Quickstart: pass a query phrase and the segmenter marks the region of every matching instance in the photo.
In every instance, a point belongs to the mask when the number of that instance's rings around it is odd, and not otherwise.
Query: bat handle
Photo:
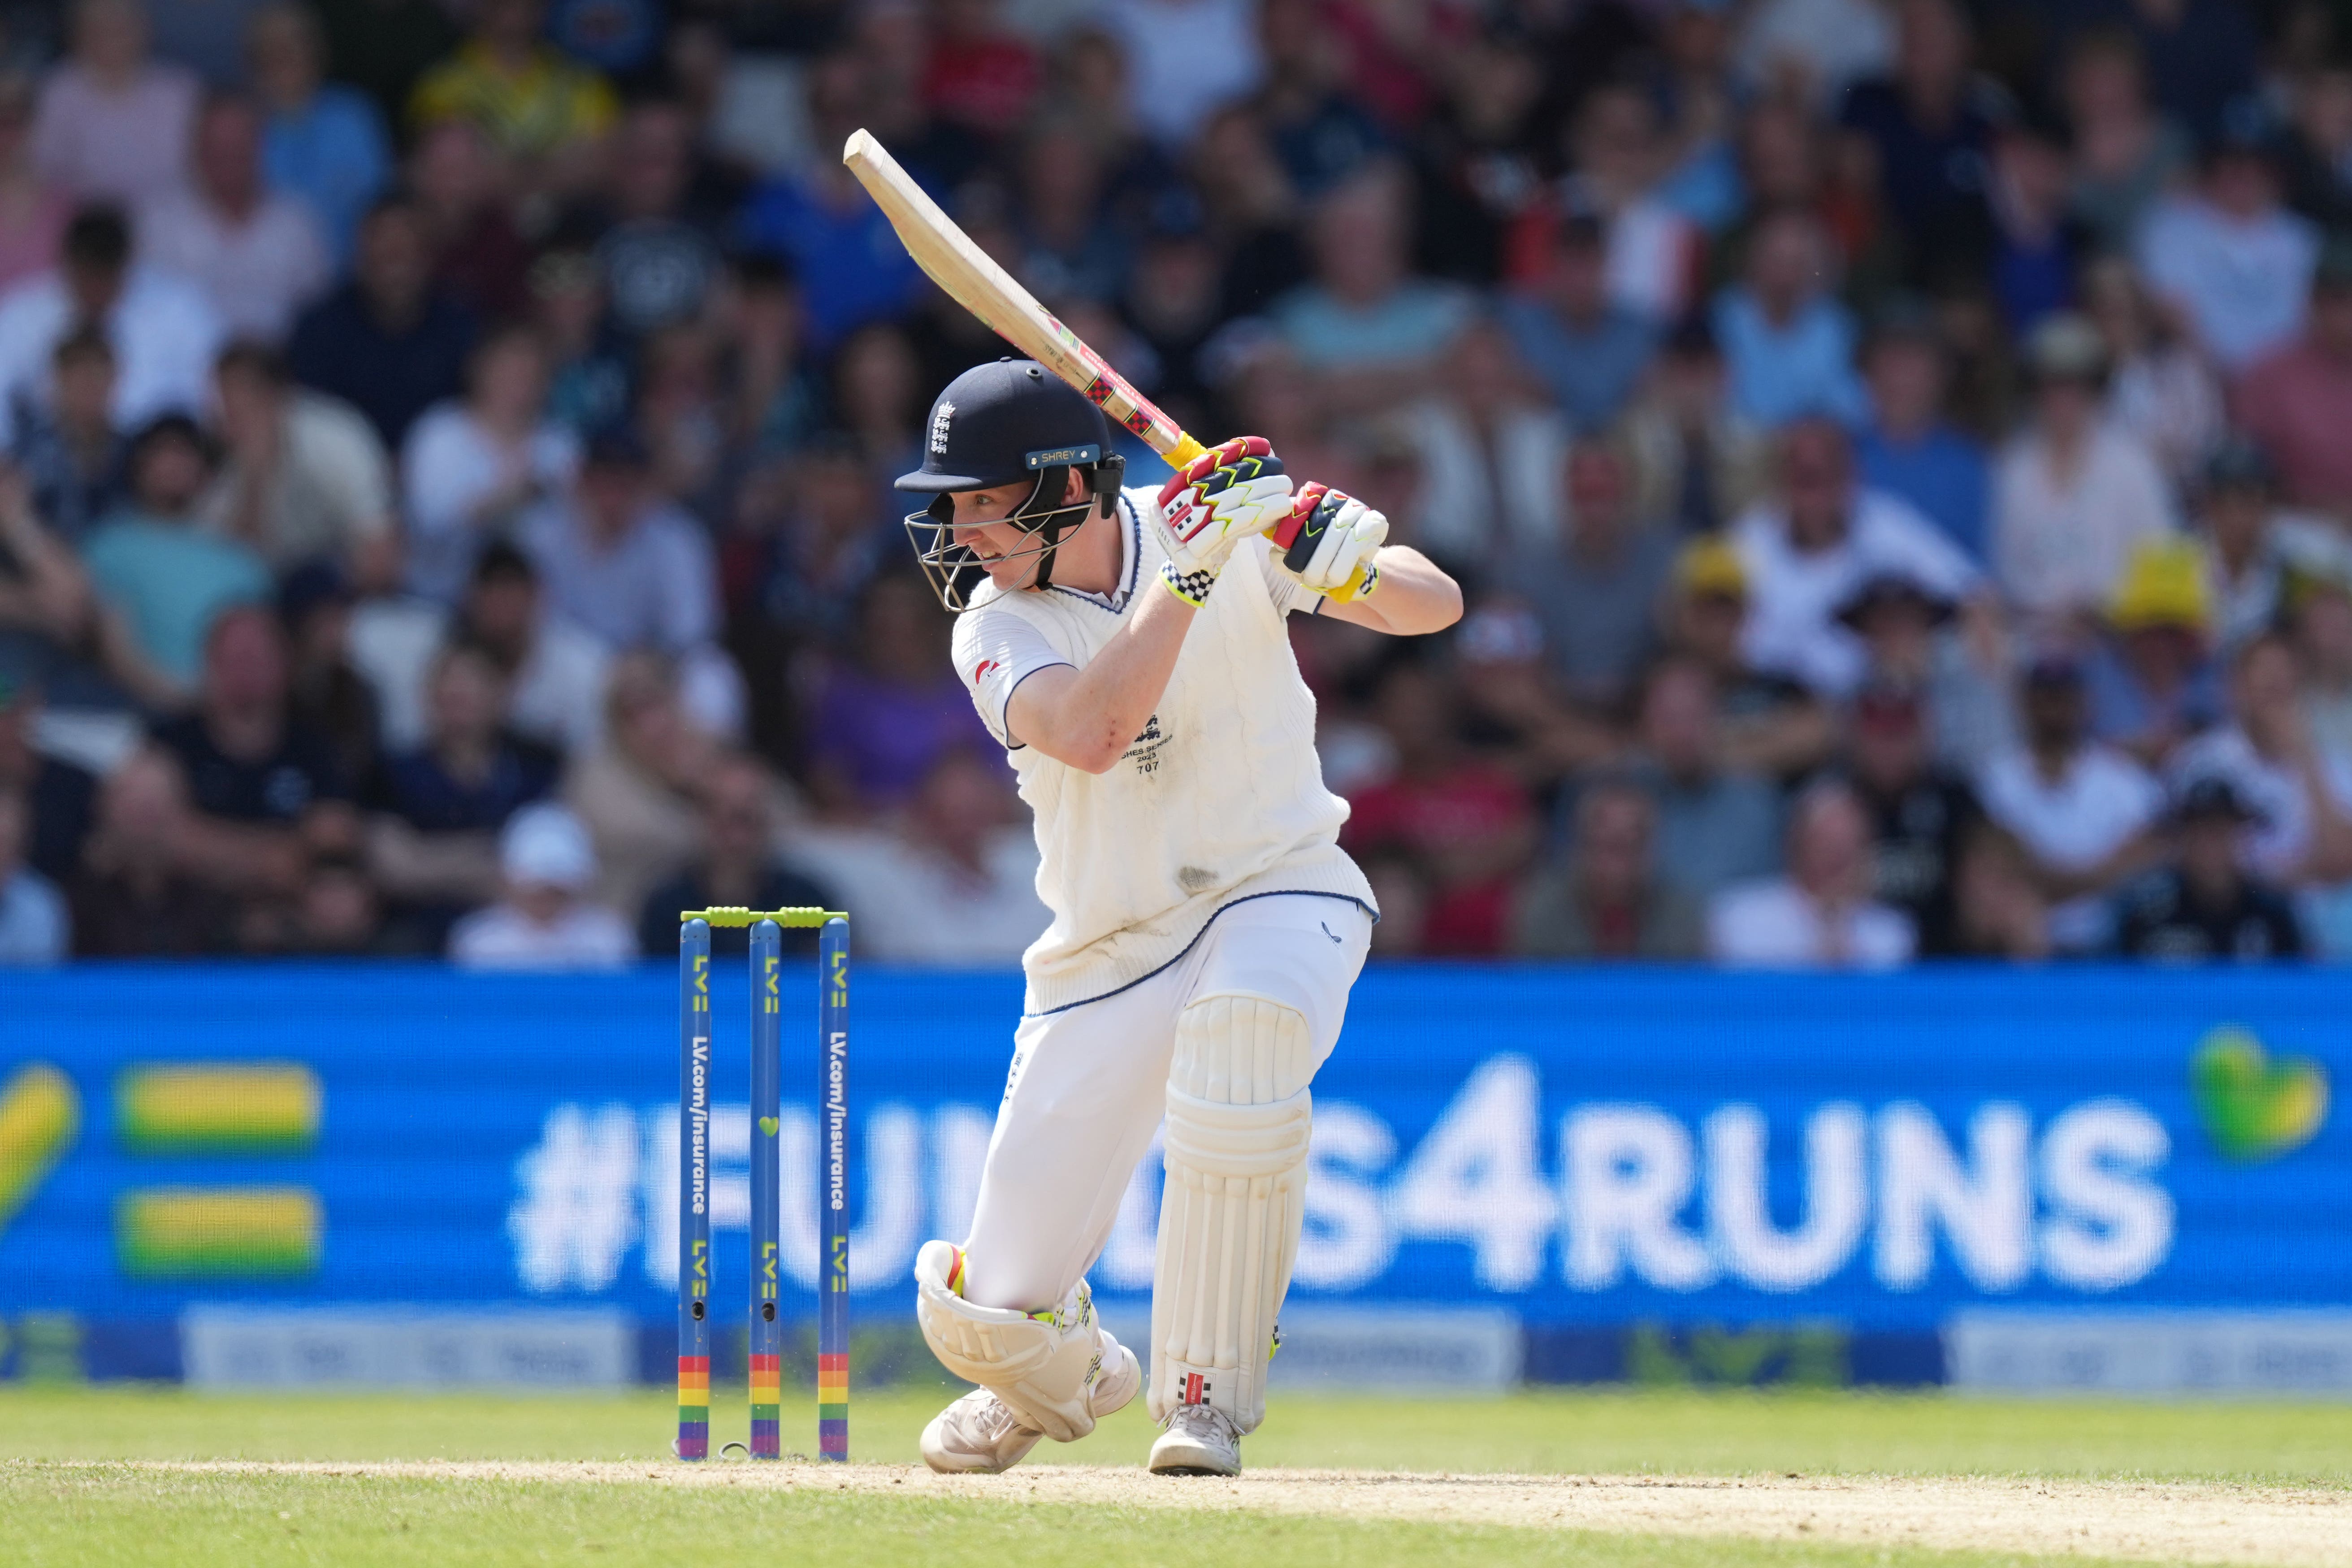
[[[1180,472],[1189,465],[1206,454],[1207,448],[1190,434],[1179,431],[1175,443],[1161,455],[1171,468]]]
[[[1362,591],[1370,574],[1365,566],[1359,565],[1345,584],[1324,595],[1332,602],[1344,604],[1353,601]]]

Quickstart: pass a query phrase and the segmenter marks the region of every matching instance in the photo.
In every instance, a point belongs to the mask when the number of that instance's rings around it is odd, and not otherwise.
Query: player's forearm
[[[1319,613],[1384,633],[1403,636],[1424,635],[1440,631],[1458,621],[1464,605],[1460,587],[1451,577],[1417,551],[1406,546],[1383,546],[1373,558],[1381,575],[1374,594],[1363,600],[1347,604],[1327,601]]]
[[[1082,669],[1061,665],[1039,670],[1019,684],[1007,705],[1006,724],[1015,739],[1068,765],[1097,774],[1109,771],[1142,732],[1165,692],[1196,609],[1158,585],[1147,584],[1141,591],[1150,595],[1125,627]]]

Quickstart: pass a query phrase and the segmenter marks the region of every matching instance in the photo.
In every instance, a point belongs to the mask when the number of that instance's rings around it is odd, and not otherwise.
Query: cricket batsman
[[[1263,1420],[1265,1373],[1300,1235],[1314,1074],[1334,1047],[1378,911],[1366,879],[1337,843],[1348,806],[1323,786],[1315,744],[1315,705],[1287,643],[1286,616],[1320,613],[1391,635],[1435,633],[1459,617],[1458,586],[1414,550],[1386,544],[1383,514],[1318,483],[1296,487],[1263,439],[1228,441],[1153,490],[1128,488],[1099,410],[1037,363],[1004,359],[961,374],[931,406],[921,468],[896,482],[933,500],[906,520],[926,574],[956,621],[953,656],[982,717],[1009,753],[1042,850],[1037,889],[1055,919],[1024,955],[1027,999],[968,1238],[928,1241],[916,1261],[918,1321],[949,1371],[978,1385],[928,1425],[920,1447],[935,1471],[1002,1472],[1045,1438],[1078,1440],[1144,1387],[1137,1355],[1101,1327],[1084,1275],[1105,1244],[1130,1176],[1165,1116],[1165,1174],[1155,1266],[1148,1409],[1161,1426],[1149,1466],[1163,1475],[1237,1475],[1240,1439]]]

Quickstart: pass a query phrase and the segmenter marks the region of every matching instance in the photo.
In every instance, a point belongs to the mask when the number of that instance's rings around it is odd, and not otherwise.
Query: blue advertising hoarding
[[[2352,978],[2326,972],[1960,971],[1859,978],[1420,965],[1367,972],[1337,1052],[1318,1080],[1312,1174],[1293,1300],[1355,1306],[1504,1308],[1531,1328],[1830,1323],[1860,1332],[1932,1334],[1958,1310],[1999,1308],[2263,1311],[2352,1307],[2352,1141],[2326,1094],[2352,1061],[2344,1029]],[[677,1120],[673,973],[496,979],[427,968],[86,968],[0,977],[0,1320],[61,1311],[97,1324],[163,1321],[205,1304],[600,1308],[655,1325],[674,1314]],[[929,1235],[961,1236],[1008,1057],[1018,977],[866,969],[853,994],[853,1278],[861,1317],[903,1315],[914,1249]],[[813,1313],[816,1233],[816,979],[807,964],[787,976],[782,1168],[788,1316]],[[713,1201],[719,1300],[741,1289],[750,1190],[746,996],[741,965],[719,963]],[[1149,1292],[1157,1157],[1145,1161],[1092,1279],[1111,1308]]]

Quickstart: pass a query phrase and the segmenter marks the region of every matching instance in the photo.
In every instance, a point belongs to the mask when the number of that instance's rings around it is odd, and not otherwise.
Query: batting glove
[[[1384,514],[1356,499],[1318,482],[1309,482],[1293,494],[1289,512],[1272,526],[1271,538],[1283,553],[1282,563],[1311,591],[1345,602],[1370,594],[1379,578],[1371,559],[1385,539],[1389,525]]]
[[[1159,496],[1160,531],[1170,560],[1162,578],[1172,592],[1196,605],[1204,603],[1211,585],[1240,541],[1271,527],[1289,511],[1291,483],[1267,442],[1259,437],[1241,437],[1211,449],[1170,479]]]

